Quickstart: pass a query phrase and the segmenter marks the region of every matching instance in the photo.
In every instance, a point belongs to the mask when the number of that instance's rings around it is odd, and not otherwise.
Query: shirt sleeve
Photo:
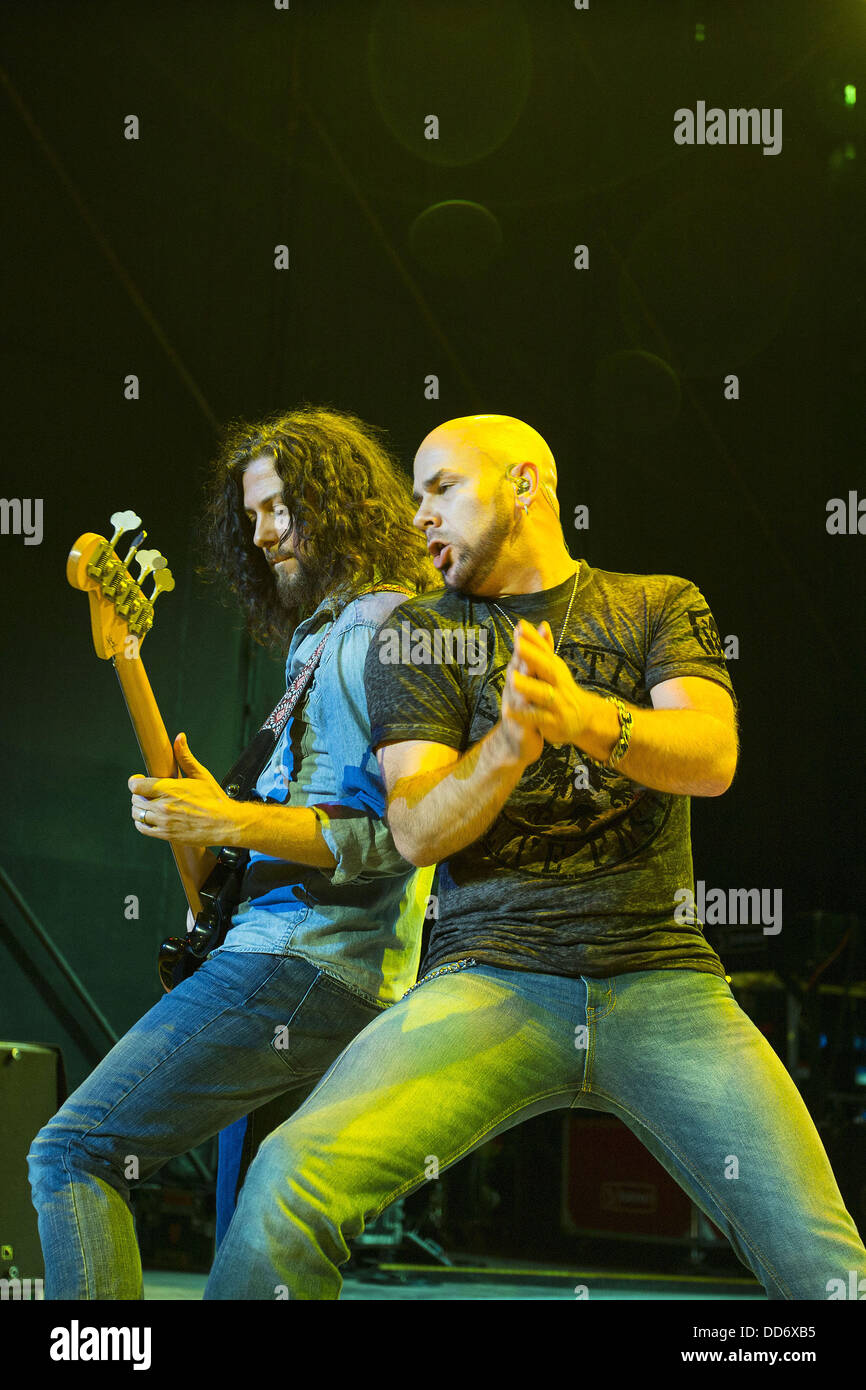
[[[334,868],[319,871],[338,887],[353,882],[367,882],[380,877],[401,877],[416,871],[397,851],[385,819],[385,795],[370,737],[363,673],[365,657],[375,631],[375,623],[359,622],[333,638],[322,662],[323,687],[318,709],[325,724],[325,737],[334,777],[336,800],[331,803],[318,802],[311,806],[320,822],[323,838],[337,861]]]
[[[373,749],[388,741],[422,740],[439,743],[462,751],[466,748],[470,718],[466,695],[460,680],[460,665],[456,662],[435,660],[438,619],[422,608],[403,603],[381,624],[367,653],[364,677]]]
[[[714,681],[729,691],[736,706],[737,702],[728,670],[719,631],[705,598],[695,584],[685,579],[670,577],[661,608],[651,632],[646,664],[646,686],[648,690],[660,682],[682,676],[698,676]]]

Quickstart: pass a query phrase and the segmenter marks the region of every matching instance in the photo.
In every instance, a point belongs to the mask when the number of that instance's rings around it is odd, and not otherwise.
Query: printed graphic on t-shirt
[[[638,786],[635,782],[585,756],[574,746],[546,743],[538,760],[527,768],[520,782],[520,796],[510,798],[489,830],[477,843],[477,850],[504,867],[546,876],[579,877],[601,864],[614,865],[644,848],[664,825],[669,798]],[[471,726],[470,744],[483,737],[498,721],[507,662],[506,652],[483,687]],[[588,655],[571,650],[579,644],[565,644],[560,653],[572,669],[583,664],[600,669],[599,649],[591,649]],[[639,680],[620,684],[610,681],[614,692],[633,702],[641,685]],[[603,653],[614,659],[607,663],[616,678],[627,674],[627,663],[620,653]],[[583,683],[588,684],[588,673],[581,673]]]
[[[723,646],[717,626],[708,608],[688,608],[687,617],[693,634],[705,652],[710,656],[717,659],[717,663],[722,669],[726,669]]]

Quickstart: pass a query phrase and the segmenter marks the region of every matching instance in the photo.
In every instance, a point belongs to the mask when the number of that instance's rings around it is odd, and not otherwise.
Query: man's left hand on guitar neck
[[[150,778],[137,773],[127,781],[132,797],[131,816],[136,829],[141,835],[199,847],[231,847],[251,850],[319,868],[334,868],[337,862],[322,835],[321,823],[312,809],[234,800],[225,793],[211,773],[191,753],[184,733],[176,736],[174,752],[182,778]]]

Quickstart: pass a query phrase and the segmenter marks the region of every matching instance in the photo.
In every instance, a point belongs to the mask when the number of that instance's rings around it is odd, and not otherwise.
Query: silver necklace
[[[554,649],[554,654],[557,655],[567,627],[576,592],[577,581],[580,570],[580,561],[574,575],[574,582],[571,596],[559,638]],[[492,606],[496,608],[509,624],[513,633],[515,630],[515,625],[509,616],[497,603],[493,602]]]

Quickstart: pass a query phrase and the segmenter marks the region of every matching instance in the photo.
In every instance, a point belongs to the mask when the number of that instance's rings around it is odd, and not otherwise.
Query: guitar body
[[[200,891],[202,907],[196,917],[194,927],[183,937],[169,937],[160,946],[158,958],[158,973],[164,990],[169,991],[191,976],[209,953],[223,944],[232,924],[232,917],[239,901],[243,875],[249,856],[248,851],[233,849],[222,849],[218,857],[216,865]]]
[[[225,846],[219,852],[215,866],[199,890],[202,905],[195,918],[195,924],[185,937],[169,937],[160,947],[158,959],[159,976],[165,990],[169,991],[194,973],[209,953],[223,944],[232,924],[232,917],[240,899],[243,878],[249,858],[249,851]],[[253,740],[220,784],[228,795],[239,800],[260,800],[255,791],[255,784],[262,769],[272,754],[277,739],[270,729],[260,729]]]

